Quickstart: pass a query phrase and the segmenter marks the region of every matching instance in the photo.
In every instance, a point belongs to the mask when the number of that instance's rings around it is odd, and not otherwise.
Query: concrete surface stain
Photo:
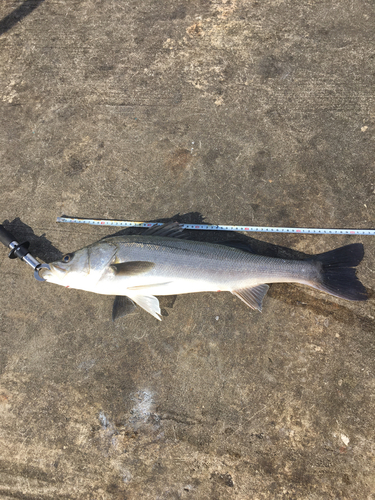
[[[188,167],[192,159],[192,156],[190,151],[186,149],[182,148],[178,148],[170,154],[166,164],[170,170],[173,176],[177,177],[181,176]]]
[[[87,163],[86,161],[74,156],[69,158],[69,168],[67,171],[67,175],[71,176],[78,175],[84,172],[88,167]]]
[[[186,33],[190,36],[192,37],[197,36],[204,36],[204,32],[202,28],[202,23],[200,22],[196,23],[195,23],[186,29]]]
[[[130,421],[134,428],[139,428],[143,424],[147,423],[152,412],[152,409],[154,405],[153,394],[148,390],[140,390],[133,395],[132,400],[136,402],[135,406],[134,406],[130,412],[132,416],[130,419]]]
[[[4,392],[0,392],[0,404],[8,403],[9,399],[9,395]]]

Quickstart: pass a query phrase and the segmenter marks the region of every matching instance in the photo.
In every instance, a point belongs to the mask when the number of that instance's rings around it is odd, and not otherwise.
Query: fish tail
[[[354,243],[337,249],[316,255],[309,260],[318,262],[320,270],[320,275],[317,282],[313,287],[338,297],[353,301],[362,301],[368,299],[366,289],[356,275],[356,268],[364,257],[364,249],[362,243]]]

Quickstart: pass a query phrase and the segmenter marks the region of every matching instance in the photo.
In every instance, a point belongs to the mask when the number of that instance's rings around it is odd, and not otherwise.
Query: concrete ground
[[[375,87],[375,7],[373,1],[243,0],[150,1],[86,0],[3,0],[0,5],[0,90],[1,220],[20,240],[29,239],[33,255],[47,262],[114,232],[100,227],[56,224],[56,215],[140,220],[173,219],[228,224],[333,227],[374,227]],[[37,282],[27,265],[8,259],[5,247],[0,248],[1,287],[0,402],[0,498],[5,499],[101,499],[105,500],[172,499],[222,500],[231,499],[375,499],[374,419],[375,247],[373,236],[254,235],[263,254],[287,256],[321,252],[352,242],[364,242],[365,258],[357,272],[371,295],[367,303],[347,302],[298,285],[273,285],[266,297],[262,314],[250,310],[231,294],[200,294],[161,298],[164,320],[159,322],[139,308],[133,315],[111,323],[112,298]],[[201,232],[194,237],[214,241],[225,236]]]

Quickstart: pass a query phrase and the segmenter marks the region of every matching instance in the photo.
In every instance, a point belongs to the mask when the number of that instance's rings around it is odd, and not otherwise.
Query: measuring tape
[[[285,233],[310,234],[362,235],[375,235],[375,229],[343,229],[321,228],[304,228],[282,227],[243,226],[231,225],[218,225],[196,224],[180,224],[182,228],[186,229],[195,230],[233,231],[254,232]],[[151,222],[143,222],[93,219],[80,218],[62,217],[57,217],[57,222],[86,224],[104,226],[129,227],[151,227],[155,225],[163,226],[163,223]]]

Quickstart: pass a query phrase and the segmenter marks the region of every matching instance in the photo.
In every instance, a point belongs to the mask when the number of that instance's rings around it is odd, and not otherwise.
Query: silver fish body
[[[110,237],[63,257],[62,261],[50,264],[50,269],[41,271],[42,277],[48,281],[65,286],[107,295],[126,296],[158,319],[161,319],[159,303],[154,295],[173,295],[187,293],[221,291],[228,291],[236,295],[252,308],[261,310],[263,298],[269,288],[265,283],[284,282],[294,282],[304,284],[350,300],[365,300],[367,296],[363,286],[356,277],[354,267],[363,258],[363,249],[360,244],[350,245],[307,260],[288,260],[261,256],[230,246],[180,239],[181,231],[178,225],[168,224],[148,234]],[[330,267],[331,283],[326,283],[324,278],[327,261]],[[342,284],[343,279],[347,279],[350,273],[350,291],[347,283]],[[339,262],[335,263],[335,251]],[[172,233],[173,237],[165,236]]]

